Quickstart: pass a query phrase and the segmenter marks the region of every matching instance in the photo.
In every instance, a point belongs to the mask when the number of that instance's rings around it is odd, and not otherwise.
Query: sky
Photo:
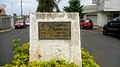
[[[6,6],[5,10],[6,10],[7,15],[13,15],[15,13],[18,15],[22,14],[21,13],[21,0],[0,0],[0,4],[5,4]],[[23,14],[25,15],[29,15],[30,13],[34,13],[36,10],[38,4],[36,0],[22,0],[23,2]],[[63,5],[66,6],[68,5],[68,0],[61,0],[61,2],[59,2],[59,7],[62,12]],[[81,4],[84,5],[89,5],[93,2],[90,0],[81,0]]]

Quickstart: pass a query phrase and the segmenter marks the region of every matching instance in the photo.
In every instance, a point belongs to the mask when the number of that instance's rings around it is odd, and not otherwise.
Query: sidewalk
[[[0,30],[0,33],[10,31],[16,29],[13,27],[11,27],[6,29]]]
[[[102,33],[103,29],[103,28],[98,26],[94,26],[93,29],[99,31],[101,31]]]

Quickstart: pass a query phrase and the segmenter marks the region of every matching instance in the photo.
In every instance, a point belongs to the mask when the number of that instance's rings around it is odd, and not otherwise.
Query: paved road
[[[22,45],[24,43],[29,42],[29,28],[28,27],[25,29],[17,29],[10,31],[2,33],[0,33],[0,66],[6,63],[11,63],[13,58],[12,45],[13,44],[12,40],[15,39],[20,39],[21,41],[20,45]]]
[[[103,35],[101,31],[91,30],[81,30],[81,35],[82,39],[81,37],[82,41],[81,39],[82,45],[83,49],[84,48],[91,53],[91,56],[92,54],[95,58],[95,61],[99,64],[100,64],[101,67],[120,67],[120,38],[116,38],[118,37],[111,35],[113,36],[107,36]]]

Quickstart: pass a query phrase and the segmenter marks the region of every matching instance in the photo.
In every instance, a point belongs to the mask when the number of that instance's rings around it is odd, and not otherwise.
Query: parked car
[[[105,35],[109,35],[107,34],[112,33],[120,35],[120,17],[117,17],[113,19],[109,22],[106,22],[108,23],[104,25],[103,30],[103,34]]]
[[[30,24],[30,21],[29,20],[25,20],[27,26],[31,25]]]
[[[26,28],[26,24],[24,20],[19,20],[21,21],[17,21],[15,24],[15,28]]]
[[[80,28],[82,29],[87,28],[92,29],[93,27],[93,23],[91,19],[81,19],[80,22]]]

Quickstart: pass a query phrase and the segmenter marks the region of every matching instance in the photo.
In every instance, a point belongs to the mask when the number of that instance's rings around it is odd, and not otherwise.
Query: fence
[[[12,27],[11,26],[11,17],[9,16],[0,16],[0,29],[4,29]]]

